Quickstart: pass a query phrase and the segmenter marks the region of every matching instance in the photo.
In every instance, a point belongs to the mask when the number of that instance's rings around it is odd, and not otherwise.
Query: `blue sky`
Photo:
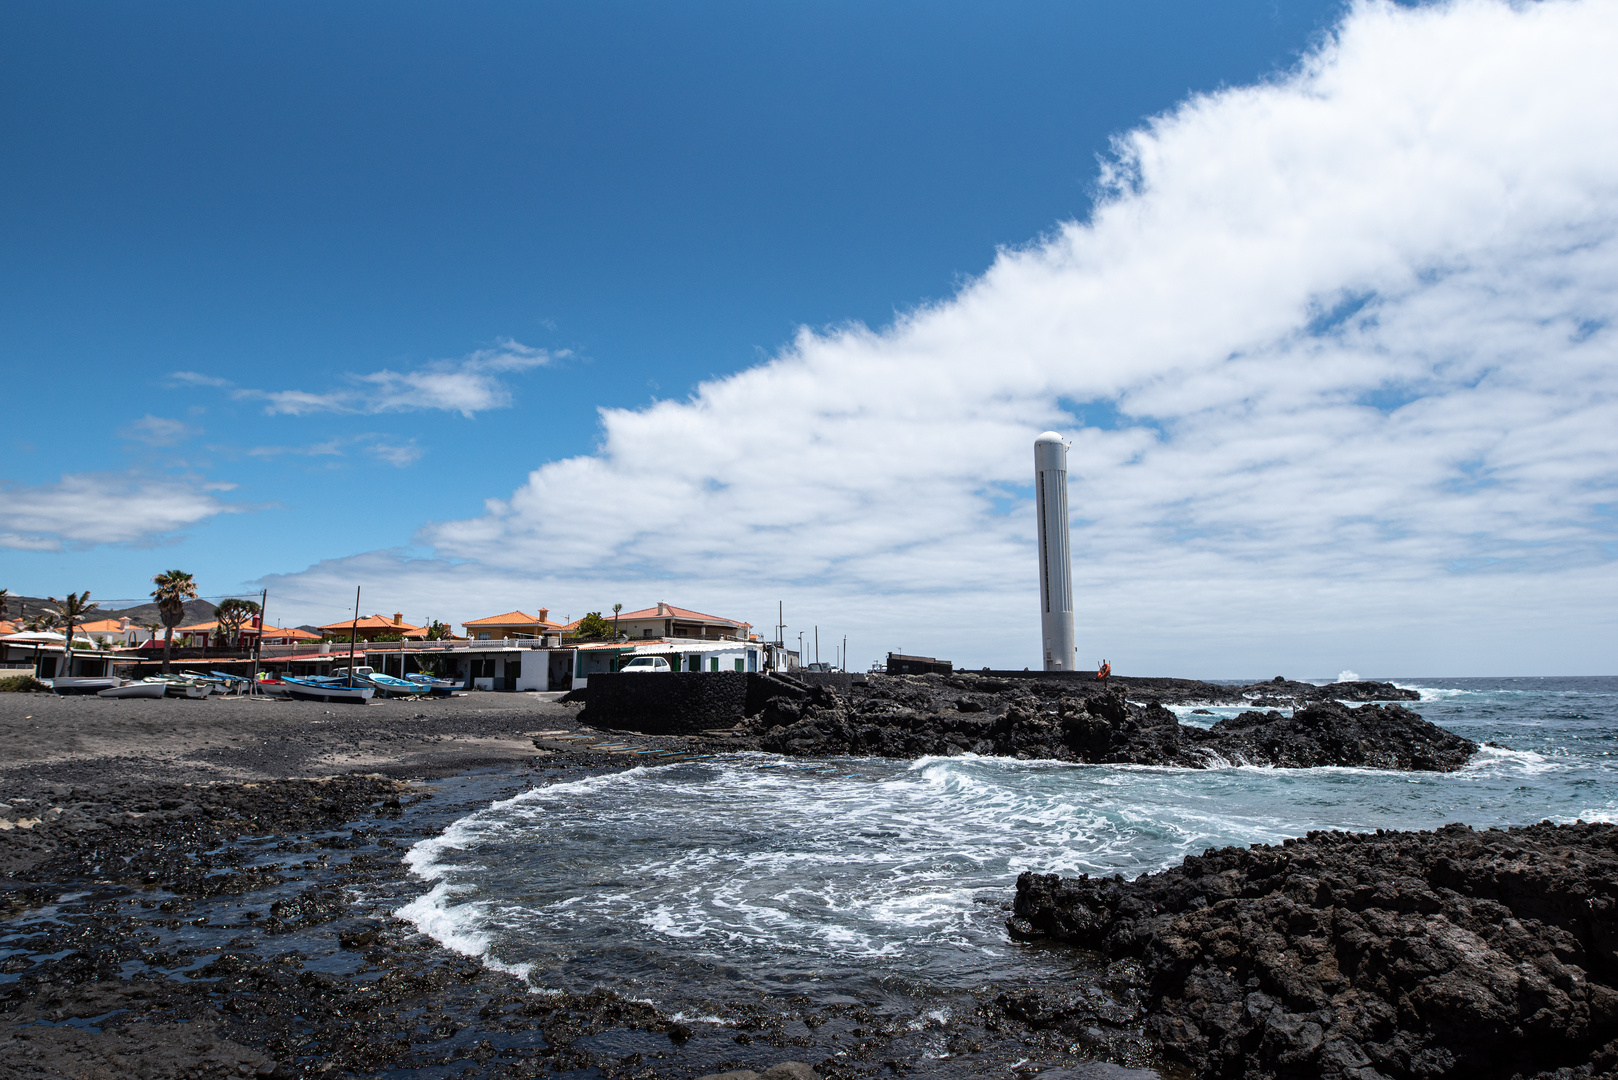
[[[9,5],[0,14],[0,353],[12,384],[0,463],[0,583],[16,592],[136,597],[157,569],[191,568],[211,595],[271,584],[302,619],[334,618],[352,580],[413,617],[462,618],[544,603],[564,613],[665,599],[767,622],[777,595],[827,628],[855,627],[862,662],[901,644],[1012,662],[1027,643],[940,632],[940,613],[965,604],[1014,618],[1021,590],[1024,443],[1046,425],[1103,438],[1113,474],[1187,448],[1197,413],[1162,398],[1162,366],[1140,358],[1141,380],[1028,372],[964,394],[1010,402],[982,465],[909,480],[978,525],[930,547],[868,530],[895,502],[850,480],[932,447],[930,431],[894,447],[862,434],[856,452],[819,459],[850,404],[931,378],[959,387],[950,358],[902,345],[916,313],[961,314],[1092,222],[1097,203],[1152,196],[1117,168],[1152,169],[1118,150],[1143,131],[1173,177],[1215,177],[1242,157],[1241,142],[1285,123],[1283,111],[1242,113],[1238,127],[1218,128],[1255,91],[1282,103],[1330,32],[1360,26],[1371,54],[1406,60],[1336,67],[1342,78],[1416,80],[1498,31],[1500,5],[1457,4],[1405,14],[1368,4],[1259,4],[515,5]],[[1327,344],[1391,324],[1406,278],[1358,264],[1346,249],[1278,314],[1228,298],[1218,310],[1250,319],[1234,338],[1196,313],[1194,281],[1175,315],[1134,322],[1134,348],[1182,318],[1198,339],[1253,358],[1295,331]],[[1509,536],[1439,551],[1396,546],[1411,527],[1382,505],[1331,511],[1337,532],[1308,544],[1397,551],[1399,572],[1442,581],[1479,561],[1529,573],[1610,572],[1611,514],[1579,510],[1576,541]],[[1324,674],[1356,662],[1351,628],[1300,652],[1305,629],[1209,654],[1207,628],[1229,601],[1211,599],[1158,647],[1144,626],[1093,625],[1099,643],[1142,641],[1138,662],[1206,674],[1281,654]],[[1214,544],[1255,527],[1168,510],[1196,497],[1153,488],[1151,511],[1118,504],[1176,564],[1111,569],[1166,583],[1230,577],[1202,559],[1264,562],[1264,552]],[[849,331],[876,343],[820,382],[823,430],[796,424],[772,395],[725,410],[751,379],[850,344]],[[1424,352],[1424,366],[1318,392],[1380,403],[1385,418],[1467,383]],[[711,474],[698,487],[735,494],[736,505],[671,510],[665,477],[698,475],[731,438],[772,458],[767,479]],[[1291,258],[1229,243],[1247,298],[1275,294]],[[1034,353],[1010,304],[978,363]],[[1285,474],[1305,503],[1324,494],[1298,447]],[[1501,468],[1476,446],[1456,475],[1476,489]],[[750,481],[793,497],[801,519],[744,496]],[[1261,575],[1319,582],[1327,563],[1283,568],[1279,558]],[[658,429],[636,456],[613,448],[619,431]],[[1400,259],[1400,267],[1431,267],[1449,233]],[[1079,490],[1074,516],[1089,522],[1110,496]],[[1600,289],[1575,304],[1588,326],[1604,327]],[[1358,191],[1387,208],[1398,196],[1367,173]],[[1386,111],[1328,118],[1346,127],[1389,123]],[[1157,239],[1163,282],[1186,255]],[[1276,156],[1269,175],[1298,184],[1306,171]],[[1257,182],[1245,181],[1243,213],[1266,211]],[[879,374],[894,347],[906,356],[896,383]],[[1599,496],[1607,475],[1588,465],[1580,480]],[[1414,356],[1414,347],[1377,340],[1363,347]],[[680,546],[706,528],[713,545]],[[1359,610],[1352,589],[1331,604]]]

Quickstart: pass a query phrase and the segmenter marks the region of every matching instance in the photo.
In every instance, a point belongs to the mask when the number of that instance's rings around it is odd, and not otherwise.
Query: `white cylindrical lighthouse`
[[[1059,433],[1047,431],[1035,439],[1036,497],[1038,518],[1043,670],[1075,671],[1077,663],[1073,616],[1070,543],[1067,495],[1067,447]]]

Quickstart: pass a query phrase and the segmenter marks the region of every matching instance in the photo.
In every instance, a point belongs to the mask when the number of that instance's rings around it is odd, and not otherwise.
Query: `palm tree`
[[[259,614],[260,606],[256,601],[233,598],[228,598],[214,608],[214,614],[222,632],[223,643],[228,647],[235,643],[242,626]]]
[[[8,618],[9,612],[9,602],[11,595],[8,589],[0,589],[0,621],[4,621]]]
[[[152,580],[157,587],[151,595],[158,602],[162,623],[166,629],[163,662],[163,673],[169,673],[173,631],[185,618],[184,605],[186,600],[195,599],[198,595],[196,585],[192,574],[179,570],[171,570],[155,576]]]
[[[619,615],[623,606],[620,602],[613,605],[614,617],[613,625],[615,638],[619,636],[618,630],[619,620]]]
[[[50,603],[54,605],[54,613],[65,625],[64,645],[67,677],[72,675],[73,645],[73,632],[76,623],[84,620],[86,616],[99,607],[99,603],[90,601],[90,592],[86,590],[78,594],[68,593],[65,599],[61,601],[51,596]]]

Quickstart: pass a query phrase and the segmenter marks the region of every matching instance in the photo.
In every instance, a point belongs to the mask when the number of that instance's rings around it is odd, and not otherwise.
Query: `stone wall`
[[[745,673],[721,672],[696,673],[655,673],[641,674],[611,673],[591,674],[585,696],[586,706],[580,720],[594,727],[633,731],[651,735],[689,735],[712,729],[731,727],[744,718],[749,676]]]

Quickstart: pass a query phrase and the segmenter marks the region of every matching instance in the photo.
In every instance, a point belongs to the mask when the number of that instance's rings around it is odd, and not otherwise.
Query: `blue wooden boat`
[[[287,695],[296,699],[326,702],[366,703],[375,695],[376,687],[368,685],[347,685],[343,682],[289,677],[284,677],[282,681]]]

